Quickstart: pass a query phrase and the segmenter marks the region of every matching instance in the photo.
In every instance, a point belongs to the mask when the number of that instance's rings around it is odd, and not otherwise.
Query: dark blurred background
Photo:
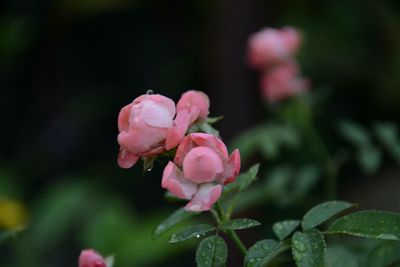
[[[351,0],[345,1],[295,0],[273,1],[249,0],[188,0],[184,1],[102,0],[2,0],[0,4],[0,149],[0,198],[21,206],[21,217],[26,218],[28,229],[15,239],[0,247],[0,266],[14,267],[75,266],[80,249],[91,246],[106,255],[116,253],[116,266],[194,266],[194,242],[187,246],[166,244],[166,239],[151,241],[151,230],[176,206],[165,202],[160,184],[161,163],[150,173],[142,174],[140,166],[124,171],[117,166],[117,116],[120,108],[149,89],[177,100],[186,89],[197,89],[207,93],[211,100],[211,116],[226,116],[217,126],[223,138],[228,141],[265,117],[258,87],[258,74],[248,69],[245,63],[246,42],[249,35],[266,26],[278,27],[291,25],[300,29],[305,39],[299,59],[304,75],[310,78],[315,88],[330,87],[331,98],[324,110],[326,117],[349,117],[368,125],[376,120],[400,121],[400,1]],[[386,208],[393,200],[379,202],[379,192],[372,188],[397,188],[373,177],[361,177],[351,181],[341,179],[340,195],[355,201],[364,201],[366,207]],[[399,172],[389,162],[378,176],[398,177]],[[372,185],[361,190],[353,187],[360,181],[368,180]],[[268,214],[259,208],[256,212],[260,220]]]

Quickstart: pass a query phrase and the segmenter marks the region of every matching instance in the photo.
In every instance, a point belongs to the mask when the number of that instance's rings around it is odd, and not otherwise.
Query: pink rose
[[[87,249],[82,251],[79,258],[79,267],[107,267],[107,266],[102,256],[98,254],[98,253],[91,249]]]
[[[230,156],[224,143],[219,139],[213,135],[202,133],[195,133],[189,135],[184,138],[178,148],[173,162],[170,161],[163,171],[162,187],[166,189],[172,194],[177,197],[190,200],[190,202],[184,208],[189,211],[202,211],[209,210],[212,206],[221,196],[223,185],[233,182],[240,171],[240,155],[238,149],[234,150]]]
[[[186,92],[181,96],[181,97],[177,104],[177,111],[186,110],[190,113],[190,123],[192,123],[196,121],[197,120],[202,120],[206,119],[209,113],[209,107],[210,105],[208,96],[204,93],[200,91],[191,90]]]
[[[277,66],[270,71],[263,74],[261,81],[261,86],[262,92],[266,100],[273,102],[278,102],[284,99],[292,96],[297,95],[309,90],[309,81],[300,76],[298,67],[296,63],[291,61],[288,61]]]
[[[285,27],[281,29],[265,28],[250,36],[248,43],[248,61],[250,66],[257,69],[261,68],[262,69],[289,58],[293,56],[299,49],[301,42],[301,37],[298,31],[291,27]]]
[[[119,114],[118,121],[119,134],[118,137],[118,142],[120,146],[120,151],[118,159],[119,166],[123,168],[129,168],[133,166],[141,156],[154,156],[172,148],[178,145],[184,136],[189,125],[190,113],[186,110],[181,110],[176,115],[175,103],[170,99],[158,94],[149,95],[145,94],[138,97],[130,104],[122,108]]]

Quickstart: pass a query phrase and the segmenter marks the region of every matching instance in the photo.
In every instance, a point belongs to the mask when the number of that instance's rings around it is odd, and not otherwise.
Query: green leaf
[[[106,266],[109,267],[113,267],[114,263],[114,257],[112,254],[111,256],[107,256],[105,259]]]
[[[379,140],[383,145],[385,148],[398,163],[400,163],[400,141],[399,136],[398,129],[395,124],[391,123],[377,123],[374,127],[375,132]]]
[[[206,122],[202,122],[204,123],[199,124],[199,129],[203,132],[219,137],[220,137],[219,131],[217,130],[209,124]]]
[[[156,228],[153,233],[153,238],[156,238],[168,230],[184,220],[200,213],[190,212],[187,211],[183,208],[177,210],[172,214],[165,220],[160,224]]]
[[[326,250],[325,257],[325,259],[326,267],[359,267],[358,261],[353,253],[351,253],[349,249],[344,247],[338,246],[328,246]]]
[[[246,218],[237,218],[239,219],[234,219],[227,222],[223,223],[220,225],[220,229],[224,231],[229,230],[238,230],[250,228],[255,227],[261,225],[261,223],[255,220]]]
[[[269,263],[278,255],[282,252],[289,248],[288,244],[284,242],[277,243],[275,240],[267,239],[256,242],[252,247],[250,247],[244,261],[244,267],[260,267],[264,266]]]
[[[347,120],[345,121],[341,121],[338,126],[339,133],[349,142],[355,146],[357,147],[361,147],[370,146],[371,143],[370,136],[366,129],[365,129],[361,126],[353,122]]]
[[[379,245],[373,249],[370,253],[368,257],[368,267],[381,267],[392,266],[392,264],[396,263],[400,263],[400,242],[388,241],[384,243]]]
[[[325,266],[324,263],[325,245],[324,236],[317,230],[313,229],[305,232],[295,232],[292,238],[292,249],[293,257],[295,261],[297,266],[302,267],[321,267]]]
[[[176,243],[187,240],[193,238],[199,238],[204,235],[217,229],[213,226],[208,224],[200,224],[198,225],[189,227],[184,229],[180,232],[172,235],[167,242],[172,243]]]
[[[372,146],[369,146],[361,147],[358,152],[357,156],[357,160],[360,167],[366,174],[371,174],[377,171],[381,164],[382,160],[382,153],[377,147],[370,145]]]
[[[242,191],[248,187],[252,182],[256,180],[260,164],[254,164],[256,165],[252,166],[249,170],[244,173],[241,174],[237,177],[235,182],[231,183],[224,187],[224,194],[228,194],[233,191],[236,190]]]
[[[196,252],[196,262],[198,267],[220,267],[225,266],[228,254],[227,245],[221,237],[217,236],[211,236],[204,239],[200,242]]]
[[[328,233],[340,233],[352,235],[361,237],[378,239],[387,240],[396,240],[400,241],[400,214],[396,213],[381,211],[359,211],[337,219],[337,220],[332,223],[327,232]]]
[[[207,123],[210,124],[214,124],[219,121],[223,119],[225,117],[223,116],[220,116],[216,117],[208,117],[206,120]]]
[[[299,226],[300,222],[299,220],[285,220],[287,221],[283,221],[275,223],[272,228],[276,236],[281,240],[285,239],[287,237]]]
[[[309,210],[304,216],[302,222],[302,227],[304,230],[308,230],[317,226],[325,222],[334,216],[348,209],[357,206],[348,202],[340,201],[330,201],[318,205]]]

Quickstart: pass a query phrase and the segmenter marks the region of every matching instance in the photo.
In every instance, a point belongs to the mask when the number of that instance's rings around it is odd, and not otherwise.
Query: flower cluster
[[[309,88],[309,81],[302,77],[297,63],[294,58],[301,45],[301,36],[297,30],[291,27],[284,27],[280,29],[266,28],[250,36],[248,43],[248,62],[251,67],[262,72],[262,77],[260,82],[262,93],[265,99],[270,102],[278,102],[291,96],[306,92]]]
[[[173,100],[158,94],[151,94],[141,95],[128,105],[122,108],[119,114],[118,121],[119,134],[118,141],[120,148],[118,162],[121,168],[130,168],[142,157],[154,157],[174,148],[177,147],[174,159],[168,163],[164,170],[161,185],[176,197],[190,201],[184,208],[189,211],[205,211],[211,209],[221,195],[224,185],[234,181],[240,170],[240,155],[237,149],[229,156],[225,144],[216,136],[206,133],[193,133],[185,136],[191,126],[198,122],[205,122],[209,113],[209,97],[202,92],[192,90],[183,94],[176,105]]]

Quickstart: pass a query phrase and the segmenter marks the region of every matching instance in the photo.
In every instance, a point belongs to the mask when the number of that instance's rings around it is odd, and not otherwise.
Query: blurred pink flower
[[[181,96],[181,97],[177,104],[177,111],[185,110],[186,108],[190,114],[190,123],[192,123],[196,121],[197,120],[202,120],[206,119],[209,113],[209,107],[210,105],[208,96],[204,93],[200,91],[191,90],[186,92]]]
[[[178,148],[173,162],[170,161],[163,171],[162,187],[166,189],[172,194],[177,197],[190,200],[190,202],[184,208],[189,211],[202,211],[209,210],[221,195],[223,186],[234,181],[240,170],[240,155],[238,149],[234,150],[230,156],[224,143],[219,139],[213,135],[202,133],[196,133],[188,135],[184,138]]]
[[[301,42],[301,35],[294,27],[284,27],[280,29],[265,28],[249,37],[248,44],[248,51],[247,58],[250,66],[256,69],[263,69],[287,59],[293,56],[299,49]]]
[[[150,95],[146,94],[138,97],[130,104],[122,108],[119,114],[118,121],[118,130],[119,128],[118,142],[120,146],[120,151],[118,159],[119,166],[123,168],[129,168],[133,166],[141,156],[154,156],[177,146],[185,135],[189,125],[190,113],[186,110],[181,110],[176,114],[175,103],[170,99],[161,95],[157,94]]]
[[[264,73],[261,79],[261,87],[262,93],[265,99],[270,102],[278,102],[284,99],[292,96],[297,95],[309,90],[310,84],[308,80],[300,76],[299,70],[297,64],[292,61],[288,61],[281,64],[269,71]]]
[[[82,251],[79,258],[79,267],[107,267],[107,266],[102,256],[100,255],[95,251],[91,249],[87,249]]]

